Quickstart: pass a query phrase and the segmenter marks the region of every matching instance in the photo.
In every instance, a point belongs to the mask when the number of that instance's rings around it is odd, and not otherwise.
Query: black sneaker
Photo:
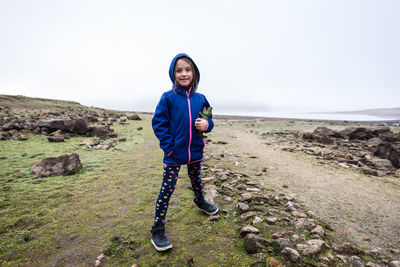
[[[157,251],[164,251],[172,248],[172,244],[170,240],[165,236],[165,226],[153,226],[151,231],[152,235],[151,242]]]
[[[211,203],[204,199],[203,199],[199,201],[194,201],[198,208],[205,212],[206,213],[210,215],[216,214],[219,210],[219,207],[215,205],[211,204]]]

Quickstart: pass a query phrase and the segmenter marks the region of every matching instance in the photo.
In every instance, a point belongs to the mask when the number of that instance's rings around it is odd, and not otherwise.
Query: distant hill
[[[333,112],[331,113],[342,114],[350,114],[367,115],[374,116],[383,117],[387,118],[400,119],[400,107],[396,107],[398,108],[391,108],[373,109],[369,109],[354,111],[349,111]]]
[[[79,103],[74,101],[56,100],[52,99],[38,98],[28,97],[20,95],[0,95],[0,107],[7,107],[11,109],[43,109],[60,110],[58,111],[65,110],[86,110],[90,109],[97,110],[105,110],[101,108],[89,107],[82,105]]]

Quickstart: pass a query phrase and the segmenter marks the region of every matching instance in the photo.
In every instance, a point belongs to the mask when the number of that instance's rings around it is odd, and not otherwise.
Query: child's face
[[[193,78],[193,71],[191,65],[188,63],[183,59],[178,59],[175,66],[175,79],[179,86],[186,88],[190,88],[189,87],[192,82]]]

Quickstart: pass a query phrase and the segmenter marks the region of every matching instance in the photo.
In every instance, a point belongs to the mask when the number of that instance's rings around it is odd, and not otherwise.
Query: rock
[[[211,221],[219,220],[221,217],[222,216],[218,214],[216,215],[215,215],[208,217],[208,220]]]
[[[278,218],[276,217],[268,217],[267,216],[266,221],[269,225],[274,225],[278,220]]]
[[[296,234],[293,234],[290,238],[291,242],[295,243],[299,241],[300,240],[300,236]]]
[[[352,257],[348,257],[348,264],[353,267],[364,267],[364,263],[363,262],[359,257],[355,256],[350,256]]]
[[[278,238],[275,242],[276,248],[277,246],[279,250],[281,250],[286,247],[292,247],[292,245],[291,241],[287,238]]]
[[[333,250],[341,254],[356,254],[356,255],[360,254],[364,254],[365,252],[356,246],[348,242],[345,242],[341,244],[337,244],[333,246]]]
[[[258,215],[258,212],[254,211],[250,211],[248,212],[247,212],[241,215],[240,217],[242,220],[246,220],[247,219],[255,216]]]
[[[304,230],[302,229],[312,230],[315,226],[314,220],[309,218],[300,218],[294,222],[294,225],[297,230]]]
[[[42,128],[46,128],[51,132],[59,130],[65,131],[66,130],[66,126],[65,124],[66,120],[59,120],[56,119],[52,120],[42,120],[38,121],[38,127]]]
[[[313,133],[316,135],[330,137],[340,137],[340,134],[337,132],[333,130],[326,127],[317,127],[314,131]]]
[[[284,209],[286,211],[296,211],[297,209],[294,203],[294,202],[289,201],[285,204]]]
[[[267,202],[271,199],[266,195],[261,194],[254,192],[248,192],[241,194],[241,201],[246,202],[253,202],[251,201],[258,202]]]
[[[320,256],[318,259],[323,262],[327,264],[329,264],[334,260],[334,256],[331,252],[327,252],[326,254]]]
[[[301,257],[298,251],[289,247],[285,247],[280,253],[281,256],[285,259],[291,262],[297,262],[301,261]]]
[[[322,227],[318,225],[318,226],[315,227],[311,232],[311,234],[315,234],[322,238],[325,234],[325,232],[323,228]]]
[[[251,192],[260,192],[261,190],[257,188],[246,188],[246,191]]]
[[[296,210],[291,212],[292,216],[299,218],[305,218],[309,217],[304,213]]]
[[[0,133],[0,140],[7,140],[11,137],[10,136],[9,134],[5,132],[6,133]]]
[[[391,161],[392,165],[397,168],[400,168],[400,152],[390,144],[388,143],[383,143],[385,144],[380,144],[376,149],[374,153],[375,156]]]
[[[319,239],[310,239],[304,243],[298,244],[296,247],[297,249],[302,255],[307,256],[315,255],[322,251],[326,246],[324,241]]]
[[[130,120],[143,120],[136,114],[131,115],[127,116],[127,119]]]
[[[204,186],[203,189],[204,196],[207,201],[213,203],[215,203],[215,199],[218,195],[217,187],[214,185],[208,184]]]
[[[400,261],[396,260],[395,261],[391,261],[389,264],[390,267],[400,267]]]
[[[216,178],[211,176],[212,177],[203,177],[202,179],[202,183],[203,185],[210,184],[214,184],[214,183],[216,180]]]
[[[377,137],[374,137],[370,139],[367,142],[367,146],[371,148],[372,147],[376,147],[383,143],[383,140]]]
[[[250,233],[251,234],[247,234],[244,239],[244,244],[246,252],[250,254],[257,253],[263,251],[264,247],[264,244],[268,243],[266,240],[254,234]]]
[[[65,136],[61,134],[56,134],[54,135],[49,136],[46,138],[50,141],[55,142],[63,142],[65,140]]]
[[[143,130],[143,127],[138,127],[137,130],[139,131]]]
[[[65,121],[65,126],[66,130],[72,133],[75,133],[79,135],[84,135],[87,133],[88,129],[88,125],[85,119],[81,118],[75,118],[77,119],[73,119]]]
[[[376,168],[385,169],[393,169],[393,165],[392,165],[391,161],[390,161],[387,159],[371,159],[370,161]]]
[[[239,210],[240,213],[242,214],[248,211],[249,210],[249,206],[245,203],[239,202],[237,206]]]
[[[93,137],[95,136],[99,136],[97,137],[103,138],[107,137],[109,133],[111,133],[110,127],[106,125],[95,125],[90,127],[89,128],[89,136]]]
[[[82,169],[82,165],[79,158],[78,154],[74,153],[69,155],[62,155],[58,157],[53,157],[45,158],[38,162],[31,168],[31,172],[40,177],[56,176],[61,175],[69,175],[74,174],[78,171]]]
[[[17,136],[17,140],[22,141],[23,141],[28,139],[26,135],[22,134],[21,134]]]
[[[256,216],[253,221],[252,224],[255,225],[260,223],[264,220],[260,217]]]
[[[251,233],[253,234],[257,234],[259,233],[259,229],[256,228],[250,225],[247,225],[243,227],[240,231],[240,235],[242,236],[246,236],[246,235]]]

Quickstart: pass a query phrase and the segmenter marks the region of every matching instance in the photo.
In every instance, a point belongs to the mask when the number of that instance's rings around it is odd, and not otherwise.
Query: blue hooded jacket
[[[202,160],[203,156],[203,151],[205,144],[204,140],[198,135],[195,126],[195,121],[199,116],[199,112],[209,108],[210,106],[205,96],[201,94],[178,86],[178,87],[163,93],[155,111],[152,121],[153,130],[160,143],[160,147],[164,152],[164,156],[163,163],[170,165],[178,165],[187,164]],[[174,87],[175,78],[174,75],[174,70],[176,62],[179,58],[185,57],[191,60],[197,72],[197,78],[199,83],[200,74],[197,67],[192,59],[187,55],[182,53],[174,57],[170,65],[169,74]],[[205,132],[210,132],[214,126],[211,116],[207,121],[209,126]]]

